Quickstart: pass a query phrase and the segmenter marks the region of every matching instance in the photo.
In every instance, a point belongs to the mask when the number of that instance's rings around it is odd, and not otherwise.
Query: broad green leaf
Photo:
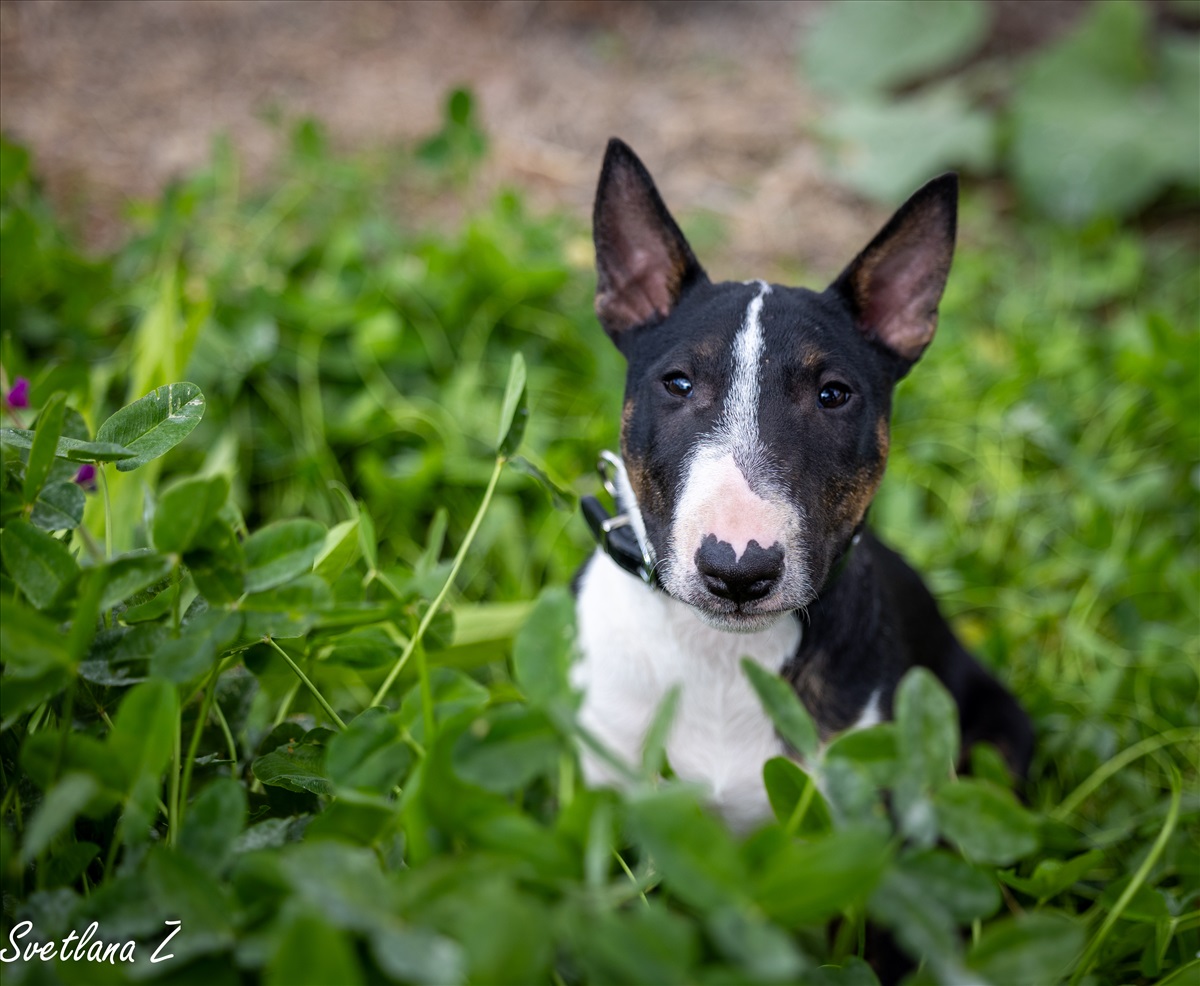
[[[887,786],[895,778],[897,755],[896,727],[893,723],[887,722],[863,729],[850,730],[835,737],[824,750],[823,757],[827,764],[831,761],[841,759],[851,761],[854,765],[864,768],[878,786]]]
[[[957,87],[945,84],[893,102],[865,96],[835,105],[821,121],[820,130],[831,142],[839,178],[864,195],[891,206],[901,202],[932,177],[949,169],[965,168],[975,172],[987,172],[993,167],[996,143],[996,125],[992,113],[972,106]]]
[[[240,604],[245,618],[244,634],[247,639],[259,639],[264,637],[293,638],[301,636],[315,625],[321,613],[331,603],[331,593],[327,584],[317,576],[309,574],[293,579],[290,583],[265,591],[246,596]]]
[[[929,670],[917,667],[905,674],[897,690],[894,704],[897,747],[903,771],[923,786],[935,789],[948,781],[958,756],[959,738],[957,707],[945,688]]]
[[[331,638],[326,646],[321,649],[318,657],[324,662],[356,668],[377,668],[390,664],[401,655],[401,648],[386,630],[378,626],[365,626]]]
[[[4,615],[3,632],[0,636],[0,658],[3,662],[6,686],[14,679],[33,679],[51,671],[68,671],[72,663],[62,635],[54,622],[16,600],[4,602]]]
[[[462,672],[449,668],[438,667],[430,669],[430,682],[434,703],[435,721],[439,724],[466,711],[481,708],[489,702],[490,694],[486,688]],[[418,742],[426,742],[419,689],[413,687],[404,697],[400,710],[400,722]]]
[[[914,960],[925,962],[938,981],[944,983],[965,983],[974,981],[964,967],[960,940],[953,916],[939,898],[925,887],[919,875],[899,866],[888,869],[870,897],[868,908],[872,918],[892,930],[897,941]]]
[[[100,818],[119,802],[128,786],[122,767],[112,756],[107,744],[91,736],[80,733],[69,733],[66,737],[55,731],[45,730],[29,736],[21,749],[19,763],[32,782],[44,790],[49,790],[56,781],[56,770],[64,775],[75,772],[89,776],[98,784],[101,792],[93,803],[85,807],[84,813],[93,818]]]
[[[807,972],[804,981],[807,986],[880,986],[880,982],[871,966],[858,956],[849,956],[839,966],[823,965]]]
[[[61,435],[55,449],[55,457],[46,480],[46,485],[73,480],[79,468],[77,463],[64,456],[62,448],[62,439],[68,439],[80,442],[90,442],[91,432],[80,412],[68,406],[65,410]]]
[[[322,525],[308,519],[294,519],[275,522],[259,530],[246,540],[244,547],[246,564],[245,589],[246,593],[258,593],[275,587],[312,570],[313,563],[321,551],[327,533]]]
[[[794,833],[817,834],[828,832],[832,827],[832,818],[824,797],[811,778],[792,760],[782,757],[774,757],[765,763],[763,769],[763,779],[772,809],[778,821]],[[801,814],[801,802],[805,802]]]
[[[804,758],[815,757],[819,747],[819,740],[816,728],[809,713],[804,707],[793,688],[778,675],[767,670],[749,658],[743,658],[741,662],[743,670],[776,728],[785,741]]]
[[[38,528],[48,531],[74,529],[82,523],[86,500],[84,492],[79,485],[71,481],[49,482],[41,488],[34,503],[29,520]]]
[[[333,788],[324,770],[326,729],[315,730],[298,742],[290,742],[255,759],[252,765],[252,771],[255,777],[264,784],[281,787],[296,792],[308,792],[324,795],[333,795]]]
[[[512,649],[514,675],[526,698],[531,704],[544,707],[556,702],[575,703],[569,680],[569,672],[575,656],[575,600],[568,591],[560,587],[544,589],[516,636]]]
[[[178,602],[180,595],[181,583],[175,580],[144,602],[129,606],[121,615],[121,622],[128,625],[157,620],[171,611]]]
[[[697,928],[681,915],[653,900],[648,908],[643,906],[624,911],[574,912],[570,927],[574,955],[583,965],[588,981],[599,983],[651,983],[666,986],[682,986],[693,981],[693,969],[698,953]]]
[[[105,745],[131,785],[144,776],[157,782],[171,758],[178,718],[179,700],[175,686],[167,682],[151,679],[135,686],[125,695],[115,717],[112,730]]]
[[[277,944],[272,958],[266,969],[265,980],[268,986],[327,986],[332,983],[341,986],[355,986],[365,981],[352,939],[342,930],[329,924],[323,916],[304,910],[292,912],[276,936]]]
[[[359,548],[370,572],[378,571],[378,549],[375,526],[364,504],[357,503],[358,534]]]
[[[526,707],[511,705],[485,711],[458,739],[453,749],[453,763],[455,771],[463,780],[489,791],[507,793],[523,788],[539,775],[546,775],[557,769],[562,748],[557,732],[542,712]]]
[[[990,983],[1054,983],[1059,981],[1084,944],[1084,929],[1078,922],[1059,912],[1047,910],[1039,910],[1004,919],[986,927],[981,938],[968,954],[968,965]]]
[[[752,881],[751,890],[755,902],[773,919],[788,926],[817,923],[826,920],[866,897],[884,873],[889,855],[886,837],[870,829],[847,828],[804,843],[788,842],[767,860]]]
[[[124,407],[99,426],[96,436],[97,441],[114,443],[134,452],[134,458],[123,458],[116,464],[119,471],[130,471],[164,454],[188,436],[199,422],[205,410],[205,398],[195,384],[185,382],[165,385]]]
[[[158,552],[181,554],[195,545],[200,535],[217,516],[226,501],[229,491],[229,479],[224,475],[188,478],[174,484],[160,494],[155,511],[152,527],[152,539]]]
[[[806,76],[818,86],[838,94],[885,89],[923,79],[964,59],[982,43],[988,31],[990,17],[987,5],[979,0],[963,0],[950,4],[932,0],[891,0],[885,4],[868,0],[840,0],[821,9],[811,29],[805,32],[800,56]]]
[[[70,681],[74,662],[62,636],[55,624],[18,600],[10,599],[3,603],[3,629],[0,633],[0,659],[4,664],[3,686],[0,690],[0,730],[9,728],[20,715],[31,710],[60,692]]]
[[[730,833],[723,824],[702,809],[692,791],[676,787],[668,787],[661,790],[633,794],[627,802],[627,824],[636,842],[651,854],[668,887],[685,902],[705,912],[745,899],[748,878]]]
[[[938,817],[932,802],[932,792],[949,781],[958,756],[959,734],[956,705],[947,691],[929,670],[918,667],[907,672],[897,689],[895,699],[895,734],[899,762],[897,771],[891,782],[894,810],[901,832],[918,847],[931,848],[938,838]]]
[[[550,478],[544,470],[523,456],[509,456],[508,463],[515,470],[531,477],[548,493],[555,508],[559,510],[568,511],[574,510],[577,504],[577,497],[573,492],[560,486]]]
[[[328,742],[324,773],[337,788],[387,794],[400,782],[413,762],[412,750],[401,741],[399,726],[384,708],[374,707],[364,711]]]
[[[33,442],[28,456],[22,490],[23,499],[28,505],[35,501],[47,478],[54,460],[58,441],[64,425],[66,395],[60,391],[50,398],[39,414]]]
[[[337,795],[313,820],[303,833],[306,840],[328,839],[368,847],[384,845],[389,836],[394,835],[399,824],[399,817],[395,806],[388,796],[337,786]]]
[[[107,441],[92,442],[69,438],[59,438],[55,451],[55,456],[79,462],[118,462],[136,458],[138,453],[121,445]],[[29,430],[5,428],[0,430],[0,442],[19,448],[32,449],[35,433]]]
[[[995,881],[982,870],[943,850],[929,850],[899,860],[898,867],[910,876],[941,904],[955,921],[964,924],[991,916],[1000,908],[1001,896]]]
[[[977,862],[1007,865],[1033,852],[1039,846],[1037,820],[1018,803],[1012,793],[987,783],[968,778],[943,787],[935,796],[935,806],[942,831],[961,848],[965,855]]]
[[[214,875],[221,873],[233,857],[235,843],[245,829],[247,814],[247,798],[244,786],[232,778],[216,778],[207,785],[187,808],[184,823],[179,834],[178,850],[207,872]]]
[[[151,675],[181,684],[192,681],[209,672],[214,664],[241,636],[243,621],[242,613],[211,609],[188,621],[179,636],[166,639],[155,648],[149,660],[149,671]]]
[[[314,560],[313,571],[332,585],[345,569],[357,559],[359,552],[359,522],[357,518],[337,524],[327,532],[320,551]]]
[[[186,553],[184,560],[200,593],[212,604],[229,604],[240,598],[245,590],[245,572],[246,566],[243,547],[230,523],[223,517],[217,517],[198,535],[196,547]]]
[[[21,856],[22,862],[27,864],[37,858],[50,844],[52,840],[66,829],[99,792],[99,787],[95,779],[84,773],[72,772],[65,775],[50,789],[25,827]]]
[[[99,853],[100,847],[94,843],[85,841],[70,843],[57,847],[54,853],[47,858],[45,865],[45,887],[68,887],[76,883]]]
[[[1005,884],[1043,902],[1070,888],[1099,865],[1105,859],[1103,850],[1094,849],[1068,860],[1049,858],[1039,860],[1029,878],[1021,878],[1012,871],[1004,871],[997,874]]]
[[[102,609],[109,609],[133,595],[156,584],[169,576],[174,566],[171,559],[163,555],[145,552],[130,554],[117,558],[94,570],[95,576],[104,580],[100,604]]]
[[[79,567],[66,545],[22,519],[14,519],[9,521],[0,535],[0,551],[5,567],[18,587],[35,607],[41,610],[47,609],[65,597],[67,590],[79,576]]]
[[[397,980],[433,986],[454,986],[467,981],[463,951],[459,943],[435,932],[428,928],[394,926],[377,930],[370,934],[371,953],[376,962],[385,973]],[[511,946],[526,954],[536,949],[536,943],[526,939],[511,941]],[[510,981],[517,982],[523,981],[523,976]],[[475,933],[483,933],[486,929],[478,929]]]
[[[510,371],[500,415],[497,442],[497,454],[506,457],[513,454],[519,446],[523,437],[528,417],[528,410],[526,394],[526,369],[524,359],[520,352],[515,352],[511,362]]]
[[[728,960],[738,965],[752,981],[768,983],[801,982],[801,973],[809,973],[812,965],[785,931],[749,910],[730,907],[720,910],[709,916],[706,926],[717,948]]]
[[[666,748],[671,728],[674,723],[682,689],[679,683],[671,686],[659,704],[647,729],[642,750],[642,761],[643,771],[650,776],[654,776],[662,772],[667,763]]]
[[[1177,185],[1196,189],[1200,172],[1200,94],[1196,68],[1200,57],[1194,37],[1182,42],[1187,51],[1183,59],[1161,58],[1155,50],[1159,43],[1151,9],[1131,0],[1094,4],[1069,37],[1039,51],[1018,79],[1012,96],[1012,164],[1020,189],[1039,210],[1068,223],[1082,224],[1095,215],[1126,215],[1150,203],[1166,186]]]

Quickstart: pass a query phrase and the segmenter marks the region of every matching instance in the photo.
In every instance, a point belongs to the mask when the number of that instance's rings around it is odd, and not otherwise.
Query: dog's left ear
[[[624,141],[614,138],[609,141],[599,181],[594,208],[593,231],[596,254],[597,282],[595,309],[602,326],[615,343],[628,330],[666,318],[689,285],[707,278],[683,235],[662,200],[647,169]]]
[[[915,192],[829,288],[848,302],[861,330],[910,365],[917,360],[932,339],[936,328],[938,307],[950,268],[955,243],[958,188],[957,174],[948,173],[934,179]]]

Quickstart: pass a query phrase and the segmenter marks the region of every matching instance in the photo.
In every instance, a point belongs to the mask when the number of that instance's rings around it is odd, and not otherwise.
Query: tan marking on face
[[[881,462],[885,463],[890,450],[890,430],[888,420],[886,416],[881,416],[878,420],[876,429],[877,445]]]

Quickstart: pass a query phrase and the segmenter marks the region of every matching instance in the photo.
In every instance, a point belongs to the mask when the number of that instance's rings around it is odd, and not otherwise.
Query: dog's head
[[[891,390],[922,353],[934,334],[939,303],[951,262],[956,226],[957,180],[952,174],[935,179],[915,193],[825,292],[765,284],[711,283],[664,204],[643,164],[623,142],[611,140],[601,173],[593,217],[597,268],[596,311],[602,325],[629,362],[620,443],[662,586],[721,629],[752,631],[814,601],[862,520],[883,475],[888,449]]]

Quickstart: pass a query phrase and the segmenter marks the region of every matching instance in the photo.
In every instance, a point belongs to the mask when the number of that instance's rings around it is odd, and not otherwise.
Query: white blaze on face
[[[700,599],[705,593],[695,568],[694,555],[709,534],[731,545],[739,561],[751,540],[766,550],[777,543],[784,547],[789,569],[802,522],[799,509],[772,486],[769,462],[759,437],[760,369],[765,344],[760,312],[771,287],[758,281],[759,290],[746,309],[742,325],[731,346],[732,366],[731,383],[714,431],[701,437],[690,453],[681,493],[674,512],[671,535],[672,562],[663,573],[668,589],[683,599]]]

